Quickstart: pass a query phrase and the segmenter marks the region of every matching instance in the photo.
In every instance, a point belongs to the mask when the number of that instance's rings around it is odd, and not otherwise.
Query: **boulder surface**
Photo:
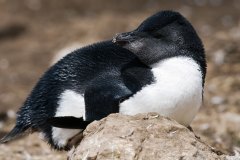
[[[69,160],[81,160],[83,159],[88,160],[105,160],[109,159],[120,160],[155,160],[159,159],[168,160],[197,160],[226,159],[222,156],[217,155],[215,151],[209,146],[196,137],[194,133],[184,126],[181,125],[175,121],[155,113],[149,113],[145,114],[139,114],[135,116],[130,116],[118,114],[112,114],[102,120],[91,123],[86,129],[83,134],[84,137],[81,142],[77,147],[72,149],[69,153]]]

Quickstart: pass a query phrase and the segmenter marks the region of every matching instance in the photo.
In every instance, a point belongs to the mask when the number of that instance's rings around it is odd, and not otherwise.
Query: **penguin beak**
[[[136,40],[137,38],[137,37],[135,33],[136,32],[128,32],[124,33],[116,34],[113,38],[112,42],[117,44],[121,46],[123,46]]]

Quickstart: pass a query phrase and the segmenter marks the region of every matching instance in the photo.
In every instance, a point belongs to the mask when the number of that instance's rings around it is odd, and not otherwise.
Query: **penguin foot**
[[[186,127],[192,132],[193,132],[196,138],[199,139],[201,138],[195,134],[191,126]]]
[[[194,132],[191,126],[186,127],[192,132]]]
[[[67,145],[65,149],[66,150],[68,151],[69,150],[73,147],[75,147],[80,143],[83,138],[83,132],[81,132],[79,133],[70,139],[68,141]]]

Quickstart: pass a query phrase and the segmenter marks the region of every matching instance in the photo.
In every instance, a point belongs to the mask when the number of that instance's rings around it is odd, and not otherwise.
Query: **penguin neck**
[[[151,46],[149,41],[149,43],[148,46],[143,49],[139,51],[132,51],[140,60],[142,62],[148,66],[150,67],[153,66],[161,61],[169,58],[176,57],[178,54],[179,56],[179,48],[175,46],[171,45],[161,44],[152,44],[152,47],[148,47]],[[131,52],[131,49],[130,50]]]
[[[185,49],[181,50],[179,50],[179,52],[174,51],[176,50],[169,51],[171,52],[159,51],[155,50],[153,54],[153,51],[149,53],[151,54],[142,54],[141,56],[137,55],[137,56],[140,60],[143,63],[151,68],[156,68],[162,63],[171,59],[188,59],[192,61],[198,65],[199,68],[200,66],[200,70],[203,76],[204,79],[205,75],[205,72],[207,71],[203,70],[207,67],[206,66],[204,54],[198,53],[200,52],[194,53]],[[151,55],[155,55],[156,56],[151,56]],[[159,53],[156,53],[157,51]],[[181,67],[180,65],[179,67]]]
[[[150,65],[149,64],[150,68],[155,69],[161,69],[165,68],[167,70],[171,69],[170,70],[170,71],[174,70],[178,70],[185,67],[186,68],[190,68],[188,69],[194,68],[194,69],[198,68],[197,70],[201,72],[200,66],[199,65],[193,58],[186,56],[173,56],[171,57],[164,58]]]

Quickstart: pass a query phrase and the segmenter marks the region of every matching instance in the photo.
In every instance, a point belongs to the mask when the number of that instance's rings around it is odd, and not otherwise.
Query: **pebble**
[[[212,100],[210,100],[213,105],[219,105],[224,103],[225,99],[223,97],[217,96],[215,96],[210,99]]]
[[[6,59],[4,58],[0,60],[0,69],[5,70],[9,68],[9,61]]]
[[[225,56],[226,54],[224,50],[222,49],[221,49],[217,50],[217,51],[213,53],[213,62],[217,65],[222,65],[223,64],[225,60]]]
[[[16,118],[16,114],[14,110],[8,110],[7,112],[7,116],[11,119],[12,119]]]

